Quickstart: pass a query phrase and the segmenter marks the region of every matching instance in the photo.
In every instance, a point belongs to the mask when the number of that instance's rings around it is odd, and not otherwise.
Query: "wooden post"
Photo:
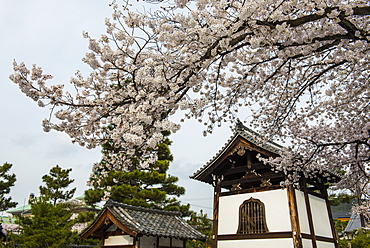
[[[312,248],[317,248],[316,236],[315,233],[313,221],[313,218],[310,204],[308,192],[306,179],[303,175],[302,177],[302,182],[301,186],[303,187],[305,202],[307,214],[309,226],[310,231],[311,235],[312,244]]]
[[[213,237],[212,244],[212,248],[217,248],[218,234],[218,228],[219,208],[219,200],[221,189],[221,184],[222,178],[219,177],[213,174],[214,197],[213,212],[213,233],[212,231]]]
[[[328,213],[329,219],[330,224],[332,233],[333,239],[335,239],[335,248],[338,248],[338,237],[337,233],[335,229],[335,227],[331,210],[328,197],[327,190],[324,183],[322,183],[321,186],[321,193],[325,198],[326,205]]]
[[[298,212],[296,197],[295,192],[293,185],[289,185],[287,188],[288,199],[290,214],[291,223],[294,248],[302,248],[302,242],[300,226]]]

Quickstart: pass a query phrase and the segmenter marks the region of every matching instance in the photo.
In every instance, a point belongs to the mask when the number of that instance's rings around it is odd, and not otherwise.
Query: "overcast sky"
[[[1,115],[0,128],[0,163],[8,162],[13,164],[12,173],[16,174],[17,178],[16,185],[12,188],[11,195],[18,203],[18,207],[24,204],[30,193],[38,194],[42,175],[47,174],[50,169],[57,164],[63,168],[72,168],[71,177],[76,180],[72,186],[77,188],[76,197],[83,194],[93,163],[100,160],[100,150],[88,150],[77,145],[73,145],[66,134],[53,131],[49,133],[43,133],[41,125],[41,120],[49,116],[49,110],[39,108],[36,103],[21,93],[17,86],[9,80],[9,76],[12,72],[12,63],[14,59],[18,62],[25,62],[30,68],[33,63],[42,67],[45,73],[54,75],[53,83],[58,83],[68,84],[70,77],[78,70],[89,72],[89,68],[80,61],[87,51],[87,40],[82,37],[82,31],[88,31],[91,37],[98,38],[105,31],[104,19],[111,16],[110,0],[18,0],[14,1],[0,0],[0,111]],[[231,134],[228,127],[215,130],[214,134],[205,138],[202,135],[203,126],[195,121],[188,121],[183,124],[179,132],[171,136],[173,143],[171,150],[175,158],[169,173],[180,178],[179,184],[187,189],[186,195],[180,198],[185,203],[190,203],[193,210],[198,211],[202,209],[210,214],[212,206],[212,186],[189,179],[192,174],[213,157],[225,143]]]

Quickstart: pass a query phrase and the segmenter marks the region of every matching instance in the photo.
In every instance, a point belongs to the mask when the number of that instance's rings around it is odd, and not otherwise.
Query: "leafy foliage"
[[[32,216],[20,216],[18,222],[21,227],[21,235],[11,235],[12,242],[22,244],[22,247],[28,248],[45,247],[59,248],[71,244],[96,244],[96,241],[90,240],[81,241],[81,240],[77,233],[72,231],[71,227],[80,220],[81,221],[92,217],[90,213],[83,215],[77,220],[72,219],[73,210],[76,206],[72,203],[61,202],[71,198],[75,192],[75,188],[68,191],[64,191],[74,180],[69,178],[70,169],[62,169],[57,165],[50,170],[50,175],[44,175],[42,179],[46,186],[39,186],[41,197],[33,199],[31,203]]]
[[[43,247],[53,247],[58,248],[64,245],[73,243],[75,237],[77,236],[71,232],[72,223],[70,220],[72,213],[68,210],[64,204],[58,204],[54,205],[51,203],[44,200],[37,200],[31,207],[33,217],[24,216],[19,218],[19,223],[22,228],[22,233],[18,236],[17,241],[23,244],[23,246],[28,248]]]
[[[173,158],[169,148],[172,142],[167,138],[164,141],[156,146],[156,151],[158,160],[144,169],[139,166],[140,161],[134,162],[129,171],[118,171],[112,170],[108,172],[106,176],[101,176],[102,171],[95,171],[94,177],[98,177],[100,181],[99,185],[96,180],[92,183],[93,188],[85,191],[85,199],[87,203],[93,205],[100,201],[109,194],[109,198],[118,202],[136,206],[174,211],[180,211],[184,215],[189,215],[189,205],[183,205],[175,198],[184,194],[185,188],[175,185],[179,178],[167,174],[170,164]],[[107,143],[103,147],[103,153],[108,149],[112,149]],[[105,166],[109,166],[108,161],[101,161]],[[165,136],[169,136],[170,132],[162,132]]]
[[[342,193],[339,194],[333,194],[329,195],[328,200],[329,198],[329,203],[332,207],[334,206],[338,206],[345,203],[349,205],[349,209],[350,211],[351,205],[358,196],[354,195],[353,195]],[[342,206],[344,207],[348,206],[346,205]],[[336,211],[340,211],[342,210],[338,210]],[[345,210],[347,210],[346,208]]]
[[[12,198],[10,197],[11,196],[7,197],[5,196],[10,193],[10,188],[15,185],[16,178],[15,174],[9,174],[9,170],[11,169],[12,165],[13,164],[8,163],[4,163],[0,168],[0,212],[7,210],[7,209],[15,207],[18,204],[15,202],[11,202]]]
[[[21,235],[12,235],[13,242],[22,244],[22,247],[28,248],[45,247],[59,248],[65,245],[76,244],[96,244],[96,242],[91,240],[82,241],[76,232],[71,231],[71,227],[75,222],[71,219],[72,213],[67,204],[61,203],[54,205],[44,199],[38,199],[31,205],[32,216],[21,216],[19,219],[19,224],[22,228]]]
[[[82,223],[91,222],[96,216],[97,215],[93,212],[80,212],[82,213],[78,213],[77,217],[72,221],[75,223]]]
[[[355,237],[351,242],[351,244],[352,248],[370,248],[370,233],[364,231],[360,229]]]
[[[199,213],[192,213],[191,218],[188,222],[190,225],[200,232],[207,236],[207,240],[206,241],[190,240],[187,241],[186,247],[193,248],[210,248],[212,244],[212,222],[208,217],[206,213],[205,215],[201,209]]]
[[[49,175],[42,176],[42,180],[45,184],[45,186],[40,186],[39,188],[41,196],[46,200],[51,200],[54,206],[60,201],[64,201],[72,198],[76,190],[76,188],[69,190],[65,190],[70,184],[74,182],[74,179],[69,179],[69,174],[72,169],[63,169],[57,165],[50,169]]]

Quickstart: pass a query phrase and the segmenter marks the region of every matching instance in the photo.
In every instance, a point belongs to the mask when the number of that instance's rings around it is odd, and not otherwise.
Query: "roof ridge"
[[[109,207],[110,206],[120,206],[124,208],[124,209],[139,210],[137,211],[149,212],[153,213],[171,215],[180,216],[181,214],[181,212],[177,211],[169,211],[157,209],[148,208],[139,206],[135,206],[117,202],[110,199],[106,202],[105,206]]]

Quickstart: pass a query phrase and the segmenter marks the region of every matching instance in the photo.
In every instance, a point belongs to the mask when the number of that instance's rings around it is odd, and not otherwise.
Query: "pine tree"
[[[100,184],[94,183],[93,188],[85,191],[85,199],[88,204],[94,205],[101,200],[107,187],[110,187],[110,199],[125,204],[172,211],[180,211],[184,215],[189,215],[189,205],[183,205],[175,198],[185,194],[185,188],[176,185],[178,178],[167,174],[170,164],[174,160],[169,148],[172,142],[168,138],[169,132],[165,132],[164,134],[166,137],[162,144],[158,144],[156,149],[158,160],[145,169],[140,169],[134,166],[127,171],[109,171],[107,177],[103,177]],[[113,149],[107,142],[103,147],[103,153],[108,149]],[[94,174],[99,174],[101,171],[95,171]],[[105,160],[100,163],[105,163]],[[138,164],[138,160],[137,162],[133,164]]]
[[[72,223],[70,220],[72,213],[64,204],[60,204],[52,205],[54,204],[43,199],[38,199],[31,207],[33,217],[20,217],[19,222],[22,228],[22,232],[19,236],[15,237],[18,242],[22,243],[24,248],[45,247],[61,247],[66,244],[70,244],[72,241],[72,233],[71,229]]]
[[[72,198],[76,190],[76,188],[69,190],[64,191],[75,179],[69,179],[69,174],[72,169],[63,169],[57,165],[50,169],[50,175],[43,175],[42,180],[47,186],[40,186],[39,188],[41,196],[46,200],[51,200],[54,206],[60,201],[64,201]]]
[[[207,214],[204,214],[202,210],[200,210],[200,213],[193,213],[188,223],[200,232],[206,235],[207,236],[207,240],[205,242],[197,240],[188,240],[187,243],[186,247],[193,248],[207,248],[211,247],[212,241],[212,221],[209,219]]]
[[[72,219],[72,209],[70,204],[62,201],[71,199],[75,191],[75,188],[68,191],[63,190],[68,187],[74,180],[69,178],[69,173],[72,169],[62,169],[57,165],[50,170],[50,175],[44,175],[42,179],[46,186],[40,186],[40,197],[31,202],[32,217],[28,216],[21,216],[18,221],[18,223],[21,227],[21,235],[11,235],[14,242],[22,244],[22,247],[27,248],[49,247],[56,248],[65,247],[65,245],[74,244],[94,244],[97,242],[90,240],[81,241],[81,240],[77,233],[71,230],[72,225],[76,223],[76,221]]]
[[[12,164],[8,163],[4,163],[0,168],[0,212],[16,206],[18,204],[15,202],[11,202],[12,198],[10,196],[8,197],[4,196],[10,193],[10,188],[15,185],[16,178],[15,174],[10,174],[8,173],[12,166]]]

